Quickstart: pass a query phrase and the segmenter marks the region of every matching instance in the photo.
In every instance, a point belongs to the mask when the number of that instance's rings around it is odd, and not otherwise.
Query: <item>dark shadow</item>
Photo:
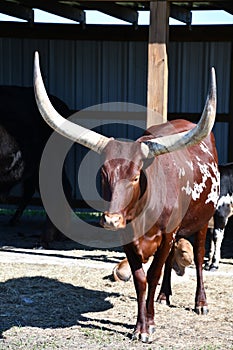
[[[38,216],[27,218],[22,217],[20,223],[16,226],[12,226],[14,227],[8,225],[9,217],[5,215],[0,217],[0,247],[6,248],[10,247],[26,249],[36,249],[41,248],[41,244],[40,240],[41,232],[44,220],[43,216]],[[85,251],[86,250],[89,252],[97,249],[96,248],[83,245],[68,238],[63,236],[64,239],[52,241],[49,245],[49,249],[56,250],[61,250],[68,251],[78,249]],[[122,251],[122,247],[115,247],[113,248],[108,248],[109,251]]]
[[[34,256],[38,256],[50,258],[55,258],[53,257],[69,260],[69,259],[74,260],[84,260],[89,259],[100,262],[112,263],[116,264],[122,260],[122,258],[116,257],[108,257],[108,255],[92,255],[74,256],[59,254],[57,253],[51,254],[46,253],[46,249],[45,251],[44,249],[42,253],[35,249],[33,252],[31,251],[21,249],[17,249],[17,254],[18,253],[28,255],[33,257]],[[9,247],[0,247],[0,251],[6,252],[10,253],[15,254],[16,252],[13,248]]]
[[[61,328],[70,327],[74,325],[80,325],[83,327],[90,327],[89,317],[85,317],[85,313],[92,312],[97,312],[106,311],[114,306],[106,299],[111,296],[118,297],[119,293],[109,293],[97,290],[92,290],[81,287],[77,287],[67,283],[62,283],[57,280],[39,276],[37,277],[25,277],[12,279],[0,284],[0,336],[5,331],[14,326],[48,328]],[[107,323],[102,319],[97,320],[107,329]],[[92,328],[100,328],[93,323]],[[133,327],[126,324],[125,327],[131,328]],[[85,321],[88,321],[89,323],[85,325]],[[120,325],[116,321],[115,325]]]
[[[90,254],[86,255],[83,255],[84,260],[85,259],[89,259],[99,261],[111,263],[116,263],[116,264],[121,261],[124,259],[121,256],[120,258],[116,256],[117,257],[111,256],[113,257],[110,257],[106,254],[96,255],[94,256]]]
[[[119,334],[123,334],[121,335],[126,336],[131,339],[132,339],[132,332],[135,326],[135,324],[125,324],[121,322],[119,322],[111,321],[111,324],[117,327],[122,326],[130,331],[128,333],[127,335],[124,331],[122,332],[118,330],[117,333]],[[100,320],[98,319],[88,317],[89,322],[90,320],[94,323],[98,322],[102,324],[99,326],[95,324],[95,326],[91,328],[93,328],[97,329],[101,331],[108,331],[112,332],[112,327],[111,329],[106,325],[109,325],[110,322],[103,319]],[[82,323],[81,322],[82,328],[86,329],[85,328],[89,329],[90,328],[90,324],[86,324]],[[85,317],[84,322],[86,319]],[[82,321],[81,318],[80,321]]]
[[[230,261],[224,262],[225,261],[220,261],[220,265],[225,265],[223,264],[228,265],[233,265],[233,262],[228,262]]]

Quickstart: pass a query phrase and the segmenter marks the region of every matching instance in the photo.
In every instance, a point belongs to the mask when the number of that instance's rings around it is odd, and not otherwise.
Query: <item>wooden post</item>
[[[167,112],[168,90],[168,68],[167,47],[169,27],[169,5],[167,0],[158,0],[150,2],[150,23],[149,32],[148,55],[148,75],[147,98],[147,106],[148,110],[147,115],[147,127],[155,124],[159,124],[167,121]]]

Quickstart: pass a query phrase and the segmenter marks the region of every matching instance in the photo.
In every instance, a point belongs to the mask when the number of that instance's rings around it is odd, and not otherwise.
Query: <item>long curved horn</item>
[[[194,145],[202,141],[205,137],[209,135],[213,127],[215,121],[217,97],[216,96],[216,79],[215,70],[212,66],[211,72],[211,76],[209,90],[207,98],[203,112],[201,117],[198,123],[194,128],[189,131],[184,132],[162,137],[149,140],[142,143],[141,145],[143,153],[149,158],[162,154],[178,150],[182,148]]]
[[[47,94],[43,81],[40,70],[39,60],[39,56],[38,52],[35,52],[34,65],[34,87],[35,97],[39,111],[44,119],[50,126],[53,129],[62,135],[80,144],[89,148],[98,153],[101,153],[109,141],[110,139],[95,132],[85,128],[67,120],[63,117],[55,110],[50,101]]]

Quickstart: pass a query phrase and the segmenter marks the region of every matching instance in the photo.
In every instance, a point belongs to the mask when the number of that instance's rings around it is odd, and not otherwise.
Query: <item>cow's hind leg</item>
[[[194,245],[194,260],[196,267],[196,271],[197,283],[195,301],[195,312],[198,314],[206,314],[208,313],[208,309],[206,296],[205,291],[203,279],[203,270],[202,266],[204,261],[206,233],[207,233],[208,225],[206,225],[206,226],[195,234]]]
[[[221,207],[219,210],[217,210],[214,216],[214,228],[211,232],[211,245],[209,254],[209,258],[205,266],[205,269],[213,272],[217,270],[219,268],[219,264],[221,256],[221,247],[224,236],[225,227],[226,227],[228,221],[228,217],[230,210],[230,209],[225,210],[223,214],[220,211]]]
[[[215,251],[215,245],[213,237],[214,233],[214,228],[210,228],[212,229],[209,229],[210,237],[210,247],[208,256],[208,260],[205,264],[204,269],[206,270],[210,270],[210,268],[212,264],[213,258]]]
[[[170,305],[170,296],[172,295],[171,282],[171,276],[172,264],[174,256],[174,244],[169,255],[167,259],[165,264],[164,271],[161,288],[159,294],[157,298],[157,302],[168,305]]]
[[[227,224],[228,220],[228,216],[230,212],[230,206],[221,206],[216,212],[214,216],[214,229],[212,239],[214,247],[214,252],[212,258],[211,264],[209,270],[211,271],[215,271],[219,268],[219,264],[221,255],[221,247],[224,235],[225,228]],[[222,208],[222,213],[221,211]]]

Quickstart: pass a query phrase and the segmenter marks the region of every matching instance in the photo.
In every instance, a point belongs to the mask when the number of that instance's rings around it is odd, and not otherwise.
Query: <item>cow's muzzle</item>
[[[125,228],[126,224],[124,218],[122,214],[115,213],[111,213],[105,212],[102,216],[100,223],[105,229],[113,230],[117,230],[121,228]]]

